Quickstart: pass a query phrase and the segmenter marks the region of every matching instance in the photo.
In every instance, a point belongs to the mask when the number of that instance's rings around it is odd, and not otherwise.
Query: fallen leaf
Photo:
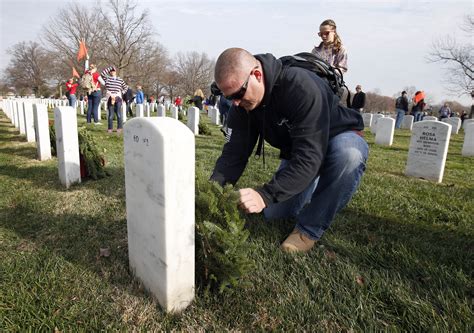
[[[335,252],[330,250],[326,250],[325,252],[325,256],[330,260],[332,260],[332,261],[336,259],[336,254]]]
[[[363,286],[365,283],[365,281],[363,277],[359,275],[356,276],[356,281],[358,285]]]
[[[100,248],[99,257],[109,257],[111,253],[110,248],[106,247],[108,248]]]

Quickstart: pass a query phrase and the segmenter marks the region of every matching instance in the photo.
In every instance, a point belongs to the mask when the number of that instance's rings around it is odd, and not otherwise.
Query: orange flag
[[[88,52],[86,47],[84,39],[80,41],[79,50],[77,56],[77,61],[79,61],[85,57],[87,57],[86,56]]]
[[[80,78],[80,76],[74,67],[72,67],[72,76],[75,77]]]

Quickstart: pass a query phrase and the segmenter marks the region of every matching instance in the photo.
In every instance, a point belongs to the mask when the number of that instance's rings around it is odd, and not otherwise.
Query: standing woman
[[[205,98],[205,97],[201,89],[197,89],[194,93],[194,95],[191,101],[199,110],[202,110],[203,108],[203,104],[202,104]]]
[[[90,74],[90,81],[87,93],[88,102],[87,119],[87,123],[91,123],[91,119],[93,115],[94,120],[94,124],[97,125],[101,124],[98,119],[98,115],[101,97],[101,83],[104,84],[104,82],[100,75],[97,71],[97,68],[95,64],[90,64],[89,68],[86,67],[86,71],[85,74]],[[86,60],[86,65],[88,62]]]
[[[346,50],[342,44],[341,39],[337,33],[336,28],[336,23],[331,19],[327,19],[320,24],[318,36],[322,39],[321,43],[313,48],[312,53],[319,56],[326,61],[332,66],[340,69],[344,73],[348,71],[347,60],[348,56]]]

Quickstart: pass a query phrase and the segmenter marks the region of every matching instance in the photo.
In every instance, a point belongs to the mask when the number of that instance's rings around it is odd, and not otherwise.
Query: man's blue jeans
[[[101,91],[99,90],[88,95],[88,102],[87,119],[87,123],[91,123],[91,119],[93,115],[94,121],[96,124],[98,121],[98,112],[100,104],[101,96]]]
[[[360,184],[361,178],[365,170],[369,150],[366,141],[354,131],[349,131],[340,134],[329,140],[327,152],[319,174],[308,186],[304,191],[283,202],[271,205],[264,209],[265,219],[290,218],[295,218],[297,222],[296,228],[308,237],[315,240],[320,239],[324,232],[331,224],[337,212],[344,208],[352,197]],[[285,168],[288,164],[288,160],[282,160],[279,169]]]
[[[396,119],[395,128],[399,129],[399,127],[400,129],[404,118],[405,112],[404,110],[400,109],[396,109],[396,114],[397,112]]]

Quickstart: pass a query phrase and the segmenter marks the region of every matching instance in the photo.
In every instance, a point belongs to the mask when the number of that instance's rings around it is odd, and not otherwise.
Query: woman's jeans
[[[91,118],[93,114],[94,122],[97,123],[98,121],[98,112],[100,104],[101,96],[101,91],[99,90],[88,95],[88,102],[87,119],[87,123],[91,123]]]
[[[271,205],[264,209],[265,219],[296,218],[296,228],[308,237],[314,240],[320,239],[324,232],[331,224],[336,214],[345,207],[354,194],[358,187],[365,169],[369,150],[366,141],[354,131],[348,131],[335,136],[329,140],[327,152],[318,176],[312,180],[305,190],[285,201]],[[288,164],[288,160],[282,160],[279,169],[285,168]]]
[[[414,114],[414,122],[417,122],[422,120],[422,112],[418,111],[415,111]]]
[[[77,99],[75,95],[76,94],[71,94],[73,95],[69,95],[68,99],[69,103],[69,106],[73,107],[75,110],[76,106],[76,103]]]
[[[117,129],[122,129],[123,124],[122,123],[122,110],[121,108],[122,104],[122,100],[119,96],[115,98],[115,102],[113,105],[111,102],[112,98],[109,98],[107,103],[108,113],[108,129],[112,131],[113,127],[114,113],[118,114],[117,115]]]

